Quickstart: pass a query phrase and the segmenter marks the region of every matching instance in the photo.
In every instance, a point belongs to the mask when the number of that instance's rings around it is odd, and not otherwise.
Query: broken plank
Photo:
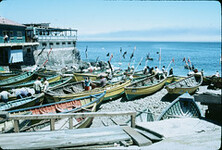
[[[122,126],[123,130],[129,135],[138,146],[144,146],[151,145],[152,143],[152,141],[147,138],[136,131],[132,128],[128,126]]]

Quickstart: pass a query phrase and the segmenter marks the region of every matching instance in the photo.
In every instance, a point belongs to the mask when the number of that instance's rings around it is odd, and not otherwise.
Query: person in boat
[[[8,101],[8,99],[10,95],[10,93],[6,91],[2,91],[0,94],[0,98],[2,102],[3,101],[5,103],[9,102]]]
[[[42,85],[41,81],[41,77],[38,77],[36,81],[34,83],[33,87],[35,91],[35,94],[38,94],[42,92],[43,85]]]
[[[156,65],[155,67],[155,72],[157,73],[161,72],[160,71]]]
[[[149,72],[149,68],[150,70],[149,66],[145,66],[143,72],[143,74],[148,74]]]
[[[86,77],[84,82],[85,84],[85,89],[86,91],[91,90],[90,82],[91,84],[91,82],[89,77]]]
[[[44,92],[48,90],[49,84],[49,83],[46,78],[45,76],[43,79],[43,90]]]
[[[198,73],[198,70],[196,69],[193,70],[194,73]]]
[[[173,75],[173,68],[171,66],[171,69],[169,71],[169,75]]]
[[[105,77],[102,75],[100,77],[100,86],[102,87],[106,86],[107,81]]]
[[[201,75],[204,76],[204,72],[202,68],[201,71]]]
[[[216,71],[216,72],[215,76],[218,77],[220,77],[219,71]]]

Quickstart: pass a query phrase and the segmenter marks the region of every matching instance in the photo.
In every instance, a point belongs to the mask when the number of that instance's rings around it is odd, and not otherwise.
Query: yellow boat
[[[84,88],[84,83],[83,81],[79,82],[69,83],[61,87],[56,87],[58,88],[51,89],[45,93],[47,101],[50,103],[53,102],[57,102],[61,100],[64,100],[72,98],[76,98],[90,95],[102,93],[102,92],[106,91],[106,95],[104,97],[104,101],[109,100],[115,99],[121,96],[124,92],[124,87],[130,84],[131,80],[124,80],[114,83],[109,83],[104,87],[103,88],[99,86],[94,83],[96,86],[91,90],[86,91]]]
[[[86,77],[89,77],[91,81],[98,80],[99,78],[98,74],[86,73],[72,73],[74,74],[74,78],[76,82],[80,81],[85,80]]]
[[[178,94],[180,95],[187,92],[190,94],[193,94],[199,87],[202,83],[203,82],[203,78],[202,75],[198,74],[195,74],[193,75],[181,80],[168,85],[165,87],[167,90],[169,94]]]
[[[148,77],[137,81],[125,87],[124,89],[127,100],[131,100],[137,98],[135,97],[140,97],[154,93],[159,90],[163,87],[166,81],[166,77],[162,75],[161,76],[157,75],[153,75]]]
[[[172,75],[168,76],[167,75],[167,79],[165,85],[171,84],[171,83],[179,81],[187,77],[183,77]]]

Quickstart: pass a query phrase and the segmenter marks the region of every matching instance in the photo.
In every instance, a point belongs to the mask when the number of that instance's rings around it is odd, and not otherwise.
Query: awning
[[[17,49],[19,50],[11,50],[9,54],[9,63],[14,63],[23,62],[23,50],[21,49]]]

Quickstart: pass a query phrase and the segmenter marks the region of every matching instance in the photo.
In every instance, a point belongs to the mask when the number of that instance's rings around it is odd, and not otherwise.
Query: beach
[[[158,117],[165,108],[172,102],[174,97],[169,98],[167,90],[164,88],[151,95],[141,98],[136,99],[131,101],[126,101],[125,97],[124,96],[118,99],[106,102],[107,103],[102,103],[98,111],[96,112],[107,112],[124,111],[128,111],[143,110],[148,108],[153,114],[154,118],[154,120],[158,118]],[[107,117],[95,117],[91,126],[91,128],[104,126],[102,122],[103,122],[107,125],[114,125],[114,123]],[[207,86],[200,86],[198,92],[195,93],[199,94],[207,92],[221,95],[221,89],[215,90],[207,89]],[[122,122],[125,122],[131,118],[128,116],[119,116],[121,117],[116,117],[114,118]],[[203,116],[205,116],[205,110],[207,110],[207,105],[201,105],[198,101],[197,103],[201,110]]]

